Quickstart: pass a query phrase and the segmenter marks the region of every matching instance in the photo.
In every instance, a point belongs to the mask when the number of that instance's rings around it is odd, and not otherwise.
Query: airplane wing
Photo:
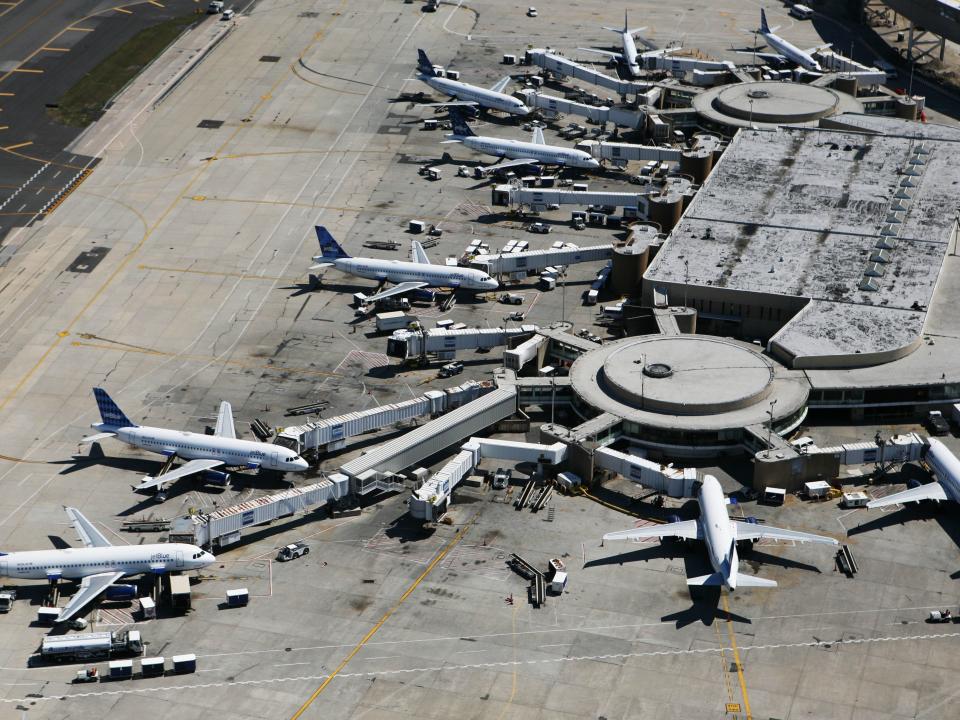
[[[778,53],[756,52],[745,50],[737,50],[737,54],[754,55],[768,61],[773,61],[781,63],[785,63],[789,62],[786,57]]]
[[[464,101],[450,100],[450,101],[431,103],[420,103],[420,107],[443,107],[460,106],[477,107],[478,103],[475,101]]]
[[[421,243],[414,241],[412,242],[411,251],[412,261],[416,263],[430,265],[430,261]]]
[[[695,520],[687,520],[678,522],[619,531],[608,533],[603,536],[603,540],[613,540],[676,537],[690,539],[700,539],[699,523]]]
[[[103,432],[82,438],[79,442],[82,444],[92,443],[101,440],[113,437],[116,437],[116,433],[112,432]]]
[[[232,439],[236,439],[236,433],[231,404],[226,401],[222,401],[219,410],[216,424],[214,432],[215,436]]]
[[[386,290],[367,297],[365,303],[372,303],[385,298],[406,293],[423,288],[428,287],[429,283],[421,281],[411,281],[400,283]]]
[[[155,477],[147,476],[143,478],[140,484],[133,488],[138,491],[154,488],[193,474],[224,465],[223,461],[211,459],[198,459],[192,460],[181,466],[164,474]]]
[[[736,536],[736,540],[756,540],[761,539],[792,540],[803,543],[805,542],[838,545],[838,541],[833,538],[803,532],[763,525],[748,523],[741,521],[731,520]]]
[[[327,262],[320,262],[309,267],[310,270],[321,269],[333,266],[333,263]]]
[[[110,547],[112,545],[105,537],[77,508],[65,507],[64,509],[74,528],[78,534],[85,547],[89,548],[96,547]]]
[[[867,503],[867,508],[878,508],[900,503],[915,502],[923,500],[929,500],[944,501],[948,499],[943,487],[939,482],[933,482],[912,488],[877,499],[871,501]]]
[[[809,54],[813,54],[822,50],[830,49],[832,47],[832,43],[826,43],[820,45],[805,49],[804,53],[805,52]]]
[[[502,170],[502,169],[522,166],[539,164],[538,160],[530,158],[522,158],[518,159],[510,160],[509,161],[486,167],[485,170],[490,171]]]
[[[63,622],[68,620],[86,605],[100,595],[112,584],[123,576],[123,572],[108,572],[86,576],[82,579],[80,587],[77,593],[73,595],[68,603],[61,611],[56,622]]]
[[[541,145],[545,144],[545,141],[542,127],[534,127],[531,142],[535,144]]]
[[[491,87],[490,89],[492,92],[503,93],[507,86],[512,80],[511,76],[508,75],[500,80]]]
[[[586,52],[602,55],[618,61],[622,61],[623,57],[622,53],[614,52],[591,48],[585,48],[581,47],[576,49]]]

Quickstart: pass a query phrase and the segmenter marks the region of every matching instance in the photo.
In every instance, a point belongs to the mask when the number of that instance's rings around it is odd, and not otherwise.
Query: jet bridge
[[[698,480],[697,470],[693,468],[678,469],[671,466],[664,466],[646,459],[616,451],[602,446],[594,451],[594,463],[596,468],[605,469],[618,474],[636,483],[676,498],[696,496],[695,485]]]
[[[590,140],[578,142],[577,148],[587,151],[596,159],[625,162],[630,161],[660,161],[679,162],[682,156],[682,149],[639,145],[628,143],[620,143]]]
[[[531,89],[519,91],[525,97],[524,102],[530,107],[534,107],[552,113],[559,113],[576,115],[598,124],[610,123],[630,129],[637,130],[645,128],[649,114],[642,109],[633,109],[622,107],[595,106],[557,97],[546,95]],[[650,93],[650,102],[646,104],[652,105],[657,101]],[[660,88],[653,88],[659,92]]]
[[[432,390],[419,397],[410,400],[377,407],[304,424],[281,429],[275,441],[279,445],[293,449],[300,453],[316,454],[323,451],[330,452],[344,447],[349,438],[414,418],[428,415],[435,416],[471,401],[494,388],[491,382],[476,382],[470,381],[461,385],[443,390]]]
[[[209,514],[201,512],[176,519],[171,524],[169,541],[192,544],[205,548],[222,548],[240,542],[242,530],[263,524],[336,501],[348,494],[347,477],[333,476],[318,483],[290,489],[277,494],[269,495],[218,510]]]
[[[548,267],[555,267],[587,262],[605,261],[613,257],[613,245],[608,244],[581,248],[572,248],[550,249],[491,255],[475,256],[469,266],[485,270],[492,276],[525,271],[538,272]],[[594,193],[606,197],[607,193]],[[575,193],[580,196],[586,193]]]
[[[518,462],[534,462],[540,464],[558,465],[566,459],[568,447],[561,442],[548,445],[472,437],[462,447],[461,451],[414,492],[408,505],[411,517],[426,521],[436,521],[446,512],[453,489],[484,459],[497,459]]]
[[[501,207],[524,206],[544,209],[553,204],[582,206],[595,205],[607,205],[615,207],[628,207],[643,208],[643,217],[646,217],[647,201],[647,194],[616,192],[596,192],[520,187],[508,184],[495,185],[492,191],[492,205]]]
[[[343,465],[339,471],[350,478],[352,492],[362,494],[381,489],[384,482],[403,470],[464,440],[515,414],[517,410],[517,393],[514,387],[503,387],[486,394],[389,442],[383,444]]]
[[[507,345],[513,338],[522,338],[534,334],[538,328],[533,325],[520,325],[506,328],[475,328],[459,329],[397,330],[388,338],[387,355],[405,360],[426,359],[431,356],[443,360],[452,360],[458,351],[484,349]]]

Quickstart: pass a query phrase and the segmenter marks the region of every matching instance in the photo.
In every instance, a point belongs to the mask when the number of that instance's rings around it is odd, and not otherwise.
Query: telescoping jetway
[[[614,192],[573,191],[565,190],[521,187],[509,184],[495,185],[492,191],[492,205],[501,207],[526,206],[545,209],[550,205],[570,205],[583,206],[594,205],[642,208],[645,216],[648,202],[646,194]]]
[[[642,129],[646,126],[648,113],[642,109],[633,109],[621,107],[596,106],[544,94],[532,89],[519,91],[528,107],[537,108],[544,111],[544,117],[556,114],[569,114],[583,117],[589,121],[598,124],[608,123],[634,130]]]
[[[260,525],[310,509],[315,509],[345,497],[349,491],[346,477],[334,476],[320,482],[287,490],[279,493],[243,502],[208,514],[201,512],[175,519],[171,525],[170,542],[184,542],[207,548],[222,548],[239,542],[244,529]]]
[[[663,161],[680,162],[682,154],[682,149],[639,145],[628,143],[600,142],[593,140],[586,140],[578,143],[576,148],[589,152],[595,159],[614,161]]]
[[[602,446],[594,451],[594,463],[596,468],[600,468],[614,472],[638,484],[676,498],[687,497],[695,497],[695,484],[698,480],[698,474],[695,468],[679,469],[659,464],[636,456],[630,455]]]
[[[587,262],[604,261],[613,257],[613,245],[605,245],[577,248],[550,249],[491,255],[476,256],[471,262],[470,266],[484,269],[492,276],[514,273],[523,271],[538,272],[548,267],[555,267]]]
[[[622,80],[597,71],[591,68],[577,63],[543,49],[531,49],[526,52],[526,60],[531,64],[558,75],[575,78],[612,91],[621,96],[636,96],[639,104],[646,105],[654,105],[659,98],[661,93],[660,89],[648,83],[640,83]]]
[[[387,443],[381,445],[342,466],[339,471],[349,478],[351,491],[358,494],[364,494],[376,490],[397,489],[392,481],[394,476],[407,468],[464,440],[515,414],[517,410],[517,394],[515,388],[509,386],[496,389]]]
[[[432,356],[442,360],[452,360],[458,351],[485,349],[507,345],[512,338],[517,338],[531,335],[537,331],[537,325],[524,325],[502,328],[433,329],[425,330],[397,330],[388,339],[387,356],[409,360],[419,359],[425,360]]]
[[[436,521],[446,512],[453,489],[484,459],[496,459],[517,462],[533,462],[539,465],[557,465],[566,459],[568,447],[560,442],[548,445],[471,437],[462,447],[461,451],[414,492],[408,505],[411,517],[426,521]]]
[[[827,70],[847,74],[856,77],[859,83],[864,86],[880,86],[887,82],[886,73],[878,68],[866,66],[831,50],[822,50],[817,52],[818,59],[822,67]]]
[[[276,443],[295,450],[299,453],[314,454],[324,451],[330,452],[344,447],[348,438],[359,435],[417,417],[439,415],[466,403],[493,389],[493,383],[469,381],[461,385],[443,390],[432,390],[419,397],[406,401],[377,407],[282,429],[276,439]]]

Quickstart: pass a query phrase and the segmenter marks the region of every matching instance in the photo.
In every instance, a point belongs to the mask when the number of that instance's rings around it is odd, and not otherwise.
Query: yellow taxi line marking
[[[159,2],[155,0],[148,0],[148,3],[157,7],[164,8],[165,6]]]
[[[0,97],[14,97],[16,93],[8,92],[0,92]]]
[[[110,9],[125,14],[133,14],[133,12],[125,8],[119,7],[115,7]]]
[[[30,68],[32,69],[24,68],[16,68],[9,71],[9,72],[14,73],[40,74],[42,74],[45,70]]]
[[[743,700],[743,707],[745,714],[747,720],[752,720],[752,715],[746,685],[732,621],[730,618],[729,606],[726,593],[722,593],[721,597],[724,611],[727,616],[726,624],[735,663]]]
[[[75,26],[70,26],[65,29],[65,31],[89,32],[93,32],[95,30],[92,28],[86,28]]]
[[[476,513],[457,533],[454,537],[433,559],[424,571],[417,577],[396,602],[367,633],[343,660],[327,677],[308,699],[291,718],[291,720],[298,720],[330,683],[349,663],[363,648],[367,643],[383,626],[402,604],[455,546],[461,541],[477,518]]]
[[[40,49],[44,51],[55,52],[69,52],[71,49],[67,48],[45,46]]]
[[[0,148],[4,151],[10,151],[29,146],[33,144],[32,141],[27,141],[25,142]]]

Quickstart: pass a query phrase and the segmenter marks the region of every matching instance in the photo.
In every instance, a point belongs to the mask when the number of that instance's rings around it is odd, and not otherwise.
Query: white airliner
[[[813,58],[812,53],[831,47],[829,43],[802,50],[774,33],[780,27],[769,28],[764,10],[761,8],[761,24],[760,29],[756,31],[776,53],[770,53],[758,52],[754,54],[765,59],[781,62],[789,61],[807,70],[818,72],[823,72],[822,66]]]
[[[393,287],[365,298],[365,302],[370,303],[392,296],[408,293],[425,288],[445,288],[481,291],[493,291],[499,287],[499,283],[484,271],[469,268],[432,265],[421,244],[415,241],[412,244],[413,261],[352,257],[345,252],[324,226],[315,226],[322,254],[312,257],[316,263],[311,269],[333,267],[343,272],[367,279],[393,283]]]
[[[122,577],[146,573],[160,574],[172,571],[199,569],[217,561],[213,555],[194,545],[173,543],[113,546],[78,509],[67,507],[66,512],[85,547],[79,548],[0,553],[0,577],[27,579],[81,579],[80,589],[60,612],[58,622],[67,621],[87,604],[103,593]]]
[[[630,29],[628,23],[628,15],[625,9],[623,29],[603,26],[603,29],[616,33],[621,37],[622,52],[618,53],[594,48],[577,48],[580,50],[606,56],[626,66],[631,76],[636,77],[640,76],[641,70],[638,60],[638,52],[634,38],[637,34],[646,29],[645,27]],[[651,43],[641,38],[641,42],[654,50],[657,50]]]
[[[927,500],[960,502],[960,460],[941,442],[934,438],[927,438],[928,445],[924,450],[923,458],[935,477],[935,481],[912,488],[868,502],[867,508],[879,508],[894,504]]]
[[[749,575],[739,575],[739,562],[736,545],[738,541],[755,540],[766,538],[837,545],[838,541],[833,538],[730,519],[726,509],[727,502],[717,478],[706,474],[697,492],[701,515],[698,520],[689,520],[609,533],[603,536],[604,540],[655,538],[675,537],[704,540],[714,572],[710,574],[688,579],[688,585],[701,585],[723,586],[731,590],[741,587],[776,587],[776,581]]]
[[[503,111],[511,114],[524,116],[530,113],[530,109],[520,100],[503,92],[512,79],[509,75],[501,79],[492,88],[487,89],[463,82],[437,76],[425,52],[419,48],[418,57],[417,78],[439,92],[457,100],[453,102],[432,103],[424,104],[428,107],[477,106]]]
[[[503,158],[511,158],[509,162],[497,164],[497,169],[528,165],[549,165],[587,169],[599,169],[600,163],[588,153],[577,149],[545,144],[542,128],[535,128],[531,142],[495,138],[475,135],[459,113],[451,111],[453,133],[447,136],[448,140],[444,141],[460,143],[478,152]]]
[[[94,393],[103,421],[90,426],[101,432],[81,439],[81,443],[89,443],[112,437],[135,447],[170,457],[174,456],[188,461],[183,465],[156,477],[145,476],[135,490],[157,488],[183,477],[202,472],[212,479],[226,481],[227,476],[214,470],[219,467],[226,467],[273,470],[286,472],[307,470],[310,465],[293,451],[281,446],[254,441],[237,439],[231,405],[227,402],[221,402],[214,435],[135,425],[102,388],[94,388]]]

